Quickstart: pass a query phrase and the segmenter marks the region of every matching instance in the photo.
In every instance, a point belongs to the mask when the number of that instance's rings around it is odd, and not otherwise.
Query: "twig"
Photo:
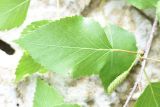
[[[154,19],[146,14],[146,13],[139,9],[133,6],[130,7],[136,10],[136,11],[140,13],[143,17],[147,19],[152,23],[153,23]]]
[[[88,16],[89,14],[90,13],[95,9],[99,7],[100,5],[101,7],[101,4],[105,1],[103,0],[91,0],[88,6],[85,7],[81,13],[82,16]]]
[[[127,107],[129,102],[131,99],[138,85],[142,78],[143,72],[145,68],[146,62],[146,60],[143,60],[141,69],[139,75],[138,73],[138,77],[129,95],[127,98],[127,99],[124,105],[123,106],[123,107]],[[156,16],[152,27],[152,28],[151,32],[149,36],[149,39],[147,43],[144,55],[144,58],[147,58],[150,50],[151,46],[155,31],[156,31],[157,26],[158,22],[158,18]]]
[[[142,57],[142,60],[148,60],[158,62],[160,62],[160,59],[147,58]]]
[[[13,55],[15,51],[9,44],[4,41],[0,39],[0,50],[2,50],[9,55]]]

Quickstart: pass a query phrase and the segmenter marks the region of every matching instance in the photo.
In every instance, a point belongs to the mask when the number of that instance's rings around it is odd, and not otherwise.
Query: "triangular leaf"
[[[30,0],[0,0],[0,30],[4,30],[9,29],[20,26],[23,22],[26,16],[28,9],[28,5],[29,7]]]
[[[160,107],[160,82],[156,82],[154,83],[150,83],[146,88],[142,94],[138,99],[135,105],[135,107]]]
[[[122,78],[126,77],[136,57],[136,54],[127,53],[125,50],[132,51],[136,52],[137,51],[135,39],[133,35],[122,29],[113,25],[107,28],[108,32],[104,32],[104,29],[96,22],[88,18],[84,18],[80,16],[76,16],[72,17],[69,17],[61,19],[60,20],[48,23],[30,33],[23,33],[21,38],[17,41],[21,46],[26,49],[35,60],[47,68],[56,72],[66,74],[66,71],[72,71],[74,77],[79,77],[94,74],[100,73],[100,76],[107,91],[109,84],[113,82],[113,86],[118,83],[113,81],[119,76]],[[123,49],[123,51],[119,50]],[[111,60],[114,59],[114,61]]]
[[[21,80],[25,77],[39,71],[39,72],[43,73],[47,71],[40,65],[41,64],[36,63],[28,53],[24,53],[24,54],[21,59],[17,67],[16,72],[16,82],[20,81]]]
[[[62,95],[60,95],[58,91],[50,86],[46,83],[43,81],[39,79],[37,79],[37,83],[36,90],[33,103],[33,107],[81,107],[75,104],[69,104],[65,103]]]
[[[128,0],[129,4],[130,3],[134,6],[140,9],[144,9],[149,8],[156,7],[156,4],[158,0]]]
[[[35,60],[46,67],[47,68],[52,70],[56,72],[61,72],[63,73],[70,70],[74,71],[74,76],[76,77],[80,76],[78,73],[85,75],[89,75],[94,73],[95,72],[97,73],[102,68],[105,63],[105,62],[104,58],[107,56],[106,52],[109,52],[110,44],[106,36],[104,31],[97,22],[94,21],[87,18],[79,17],[80,16],[76,16],[74,17],[70,17],[62,19],[61,20],[52,22],[41,27],[33,32],[28,34],[23,33],[21,38],[17,42],[23,47],[28,50],[28,51]],[[78,68],[80,64],[85,63],[83,62],[87,61],[85,65],[86,65],[86,67]],[[100,59],[97,59],[102,56],[104,56]]]

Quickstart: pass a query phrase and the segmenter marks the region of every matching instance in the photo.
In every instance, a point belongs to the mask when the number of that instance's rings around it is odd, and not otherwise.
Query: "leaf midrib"
[[[30,44],[39,46],[44,47],[44,46],[47,47],[53,47],[60,48],[73,49],[79,49],[86,50],[99,51],[107,51],[116,52],[120,52],[131,53],[129,52],[133,53],[131,52],[136,53],[136,51],[132,51],[123,49],[119,49],[107,48],[92,48],[78,47],[69,46],[65,46],[61,45],[63,46],[59,45],[48,45],[44,44],[46,45],[42,44],[38,44],[33,42],[30,42]],[[18,42],[21,40],[16,41]]]
[[[6,11],[0,15],[1,16],[5,15],[13,11],[24,4],[30,0],[26,0],[22,2],[16,6]]]

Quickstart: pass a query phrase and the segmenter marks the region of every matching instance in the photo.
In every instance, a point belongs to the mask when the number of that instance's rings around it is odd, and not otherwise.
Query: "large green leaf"
[[[139,98],[138,99],[135,105],[135,107],[160,107],[160,82],[156,82],[154,83],[150,83]]]
[[[85,75],[89,75],[99,71],[103,66],[105,64],[105,60],[103,59],[107,56],[106,52],[109,52],[111,47],[103,29],[99,26],[99,24],[92,20],[86,18],[78,17],[80,16],[76,16],[74,17],[70,17],[62,19],[58,21],[51,22],[47,24],[44,25],[33,32],[27,34],[23,33],[21,38],[18,41],[19,44],[30,53],[31,56],[38,62],[43,65],[47,68],[52,70],[56,72],[61,72],[63,73],[67,71],[72,70],[74,71],[74,76],[79,76],[78,73],[84,74]],[[85,66],[87,67],[83,67],[77,66],[82,64],[86,62]],[[98,60],[98,58],[103,55],[103,57]]]
[[[74,77],[79,77],[94,74],[100,73],[100,77],[101,77],[106,88],[108,90],[109,83],[113,83],[112,88],[113,90],[113,85],[116,86],[117,82],[113,82],[118,77],[124,79],[128,73],[137,55],[124,52],[125,50],[132,51],[137,51],[134,35],[118,27],[113,25],[109,25],[108,32],[105,33],[104,29],[96,22],[88,18],[84,18],[80,16],[75,16],[73,17],[69,17],[56,21],[47,23],[40,27],[30,33],[23,33],[21,38],[17,41],[21,46],[26,49],[35,60],[47,68],[54,71],[65,74],[71,70]],[[125,74],[125,76],[120,74]],[[123,51],[119,50],[123,49]]]
[[[128,0],[128,2],[132,4],[134,6],[140,9],[143,9],[155,7],[158,0]]]
[[[69,104],[65,103],[62,95],[60,95],[58,91],[50,86],[48,84],[43,81],[39,79],[37,79],[37,83],[35,95],[34,96],[33,107],[81,107],[75,104]]]
[[[16,80],[17,82],[21,80],[25,77],[39,71],[39,72],[44,73],[42,72],[46,72],[46,71],[40,64],[36,63],[28,53],[24,53],[24,54],[21,59],[17,67],[16,72]]]
[[[30,1],[31,0],[0,0],[0,30],[4,30],[9,29],[20,26],[23,22],[26,16],[28,8]]]

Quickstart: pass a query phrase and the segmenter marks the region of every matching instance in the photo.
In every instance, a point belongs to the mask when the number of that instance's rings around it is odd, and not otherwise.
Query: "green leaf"
[[[44,73],[47,71],[45,68],[44,68],[39,64],[33,60],[31,56],[27,53],[25,52],[20,61],[18,67],[17,65],[16,74],[16,82],[17,82],[25,78],[25,77],[37,72]],[[34,22],[28,26],[23,30],[22,34],[27,34],[32,32],[36,29],[39,28],[45,24],[49,23],[51,21],[47,20],[44,20],[40,21]]]
[[[134,62],[136,58],[136,54],[133,54],[125,52],[110,52],[108,55],[107,59],[106,60],[105,58],[106,62],[103,68],[100,73],[100,77],[104,86],[108,93],[112,92],[117,86],[118,85],[124,80],[129,73],[129,72],[134,64]],[[134,51],[136,52],[137,50],[136,46],[136,42],[133,34],[128,32],[125,30],[119,27],[112,24],[109,24],[109,25],[105,27],[105,32],[111,43],[112,49],[118,49]]]
[[[137,51],[134,35],[118,27],[113,25],[109,25],[108,32],[103,29],[98,23],[88,18],[84,18],[80,16],[75,16],[73,17],[69,17],[59,20],[45,24],[41,27],[28,34],[23,33],[21,38],[17,41],[21,46],[27,50],[34,59],[45,67],[56,72],[64,74],[68,73],[68,71],[71,71],[73,76],[77,78],[83,76],[95,74],[99,74],[107,91],[109,84],[113,82],[112,89],[114,88],[113,85],[118,86],[114,84],[119,82],[114,81],[118,76],[122,80],[126,77],[136,57],[136,54],[126,53],[125,49],[126,50],[131,51]],[[123,76],[120,74],[125,74]]]
[[[128,0],[128,2],[132,4],[134,6],[140,9],[152,8],[156,6],[158,0]]]
[[[24,53],[24,54],[21,59],[17,67],[16,72],[16,82],[20,81],[21,80],[27,76],[28,76],[34,73],[39,71],[41,73],[47,72],[46,71],[40,64],[36,63],[28,53]]]
[[[30,0],[0,0],[0,30],[4,30],[9,29],[20,26],[23,22],[24,21],[28,10],[28,5],[29,7]]]
[[[34,31],[35,32],[24,34],[23,32],[22,36],[18,41],[19,44],[30,53],[31,56],[38,62],[43,65],[47,68],[56,72],[67,73],[66,71],[72,70],[73,71],[75,77],[79,77],[79,73],[84,75],[88,75],[99,72],[99,71],[103,66],[105,64],[105,60],[103,59],[107,56],[106,52],[109,52],[111,47],[103,29],[101,28],[99,24],[92,20],[78,16],[74,16],[76,17],[70,17],[62,19],[58,21],[51,22],[48,24],[46,24]],[[79,67],[84,63],[85,63],[85,67]],[[98,58],[103,55],[103,57],[99,59]]]
[[[37,83],[35,95],[34,96],[33,107],[81,107],[75,104],[69,104],[65,103],[62,95],[60,95],[58,91],[50,86],[48,84],[43,81],[39,79],[37,79]]]
[[[158,18],[158,19],[160,23],[160,0],[157,4],[156,14]]]
[[[67,104],[61,104],[53,107],[81,107],[79,105],[75,104],[69,104],[65,103]]]
[[[142,94],[138,99],[136,102],[135,107],[160,107],[160,82],[156,82],[154,83],[150,83],[146,88]]]

